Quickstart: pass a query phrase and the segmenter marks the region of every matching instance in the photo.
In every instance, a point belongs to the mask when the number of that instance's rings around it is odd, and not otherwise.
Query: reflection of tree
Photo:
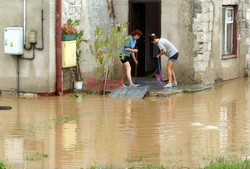
[[[157,164],[159,163],[159,144],[158,125],[160,121],[159,112],[156,112],[154,108],[155,104],[151,102],[143,100],[134,100],[126,99],[123,107],[125,110],[121,119],[124,119],[124,127],[127,131],[123,133],[126,135],[127,145],[129,150],[127,160],[130,162],[137,162],[129,159],[142,159],[139,157],[143,157],[147,158],[147,162],[153,162]]]

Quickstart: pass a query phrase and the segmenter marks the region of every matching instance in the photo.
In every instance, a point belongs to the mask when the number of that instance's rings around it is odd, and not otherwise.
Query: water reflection
[[[249,156],[250,150],[250,125],[249,118],[250,102],[249,79],[240,79],[216,87],[211,91],[192,94],[186,94],[162,98],[146,98],[142,100],[122,99],[113,99],[101,96],[90,95],[76,99],[68,95],[61,97],[39,97],[34,99],[20,98],[0,98],[1,104],[12,106],[13,110],[0,112],[0,160],[6,160],[14,169],[55,169],[88,167],[93,164],[99,166],[112,166],[116,168],[122,168],[139,163],[157,164],[172,166],[186,166],[192,168],[205,165],[212,159],[219,156]]]

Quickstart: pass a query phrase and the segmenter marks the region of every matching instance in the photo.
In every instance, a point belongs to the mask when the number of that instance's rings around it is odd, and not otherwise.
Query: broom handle
[[[158,61],[158,66],[159,74],[161,74],[161,70],[160,59],[158,58],[157,57]]]
[[[137,77],[137,64],[135,64],[135,77]],[[137,53],[135,53],[135,57],[137,61]]]

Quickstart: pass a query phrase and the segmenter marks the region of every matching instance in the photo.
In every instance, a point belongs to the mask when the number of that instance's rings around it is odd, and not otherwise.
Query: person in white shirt
[[[173,66],[176,61],[177,61],[179,54],[177,49],[171,42],[164,38],[159,38],[153,33],[149,35],[150,42],[155,45],[157,45],[160,51],[160,52],[157,56],[158,59],[159,57],[160,59],[161,55],[165,55],[169,58],[168,61],[166,68],[168,76],[168,82],[164,87],[164,88],[168,88],[177,87],[177,82],[174,70],[173,71]]]

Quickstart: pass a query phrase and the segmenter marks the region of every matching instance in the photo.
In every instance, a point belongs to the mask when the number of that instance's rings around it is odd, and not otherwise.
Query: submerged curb
[[[211,90],[213,86],[211,85],[212,86],[208,85],[210,86],[204,85],[182,85],[184,86],[180,86],[176,88],[167,89],[159,90],[150,90],[149,92],[149,96],[154,97],[168,97],[174,95],[185,93],[193,93],[200,92],[204,91]]]

